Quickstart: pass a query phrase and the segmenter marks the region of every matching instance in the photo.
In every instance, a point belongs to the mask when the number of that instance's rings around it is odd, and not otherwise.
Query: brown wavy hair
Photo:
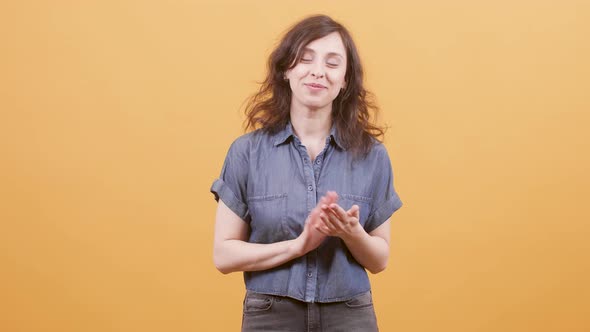
[[[349,32],[344,26],[325,15],[314,15],[306,18],[294,25],[288,30],[270,56],[267,63],[268,73],[265,79],[261,83],[260,89],[247,100],[245,111],[246,115],[245,130],[254,130],[259,128],[270,133],[276,133],[283,129],[289,120],[292,92],[288,81],[284,79],[285,72],[294,67],[300,60],[303,55],[302,49],[311,42],[334,32],[338,32],[342,39],[347,55],[347,65],[345,77],[346,86],[332,102],[332,118],[342,145],[356,154],[366,154],[375,140],[381,142],[385,132],[385,128],[372,123],[372,116],[376,117],[379,110],[373,100],[373,95],[363,87],[363,71],[357,49]]]

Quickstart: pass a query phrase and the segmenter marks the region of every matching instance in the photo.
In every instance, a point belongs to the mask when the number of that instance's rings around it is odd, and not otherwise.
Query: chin
[[[302,104],[309,108],[316,109],[323,108],[330,105],[331,103],[331,101],[327,101],[311,100],[307,100]]]
[[[315,110],[324,108],[330,105],[331,104],[308,104],[310,105],[306,105],[309,109],[313,109]]]
[[[324,108],[332,104],[332,100],[325,97],[329,96],[312,96],[304,94],[296,95],[293,96],[299,105],[306,107],[310,109],[317,109]]]

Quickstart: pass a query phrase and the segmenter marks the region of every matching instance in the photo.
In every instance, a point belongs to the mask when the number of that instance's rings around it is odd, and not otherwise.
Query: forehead
[[[345,58],[346,54],[345,48],[341,37],[338,32],[333,32],[321,38],[312,41],[303,48],[311,50],[314,52],[319,54],[334,53],[338,54]]]

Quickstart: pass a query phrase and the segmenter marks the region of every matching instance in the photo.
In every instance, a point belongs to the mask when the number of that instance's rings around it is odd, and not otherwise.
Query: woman
[[[238,138],[230,147],[219,178],[213,184],[211,190],[218,202],[214,242],[214,263],[223,274],[243,270],[247,292],[244,302],[242,331],[378,331],[366,269],[375,274],[385,269],[389,254],[390,216],[403,205],[393,186],[393,175],[387,151],[378,139],[384,134],[383,130],[369,122],[370,113],[377,109],[367,98],[367,92],[363,87],[363,74],[357,50],[349,33],[343,26],[325,15],[308,17],[293,26],[286,34],[268,60],[268,74],[259,92],[252,97],[246,109],[247,127],[255,130]]]

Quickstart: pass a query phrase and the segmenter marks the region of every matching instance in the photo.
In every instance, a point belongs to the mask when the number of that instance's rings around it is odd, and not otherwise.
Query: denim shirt
[[[360,207],[360,223],[367,232],[371,232],[387,220],[403,204],[394,188],[392,168],[387,151],[381,143],[375,142],[367,156],[355,159],[351,152],[341,146],[334,126],[322,151],[312,163],[305,147],[294,133],[290,123],[276,135],[259,130],[244,135],[235,140],[229,149],[219,178],[214,181],[210,189],[216,200],[221,199],[232,211],[249,225],[249,242],[264,244],[293,239],[302,233],[306,219],[321,197],[328,191],[334,191],[339,195],[338,204],[347,211],[354,203]],[[357,262],[341,239],[337,237],[327,237],[319,247],[300,257],[268,270],[244,272],[244,278],[247,290],[262,293],[289,297],[306,302],[330,302],[345,301],[370,290],[370,283],[364,267]]]

